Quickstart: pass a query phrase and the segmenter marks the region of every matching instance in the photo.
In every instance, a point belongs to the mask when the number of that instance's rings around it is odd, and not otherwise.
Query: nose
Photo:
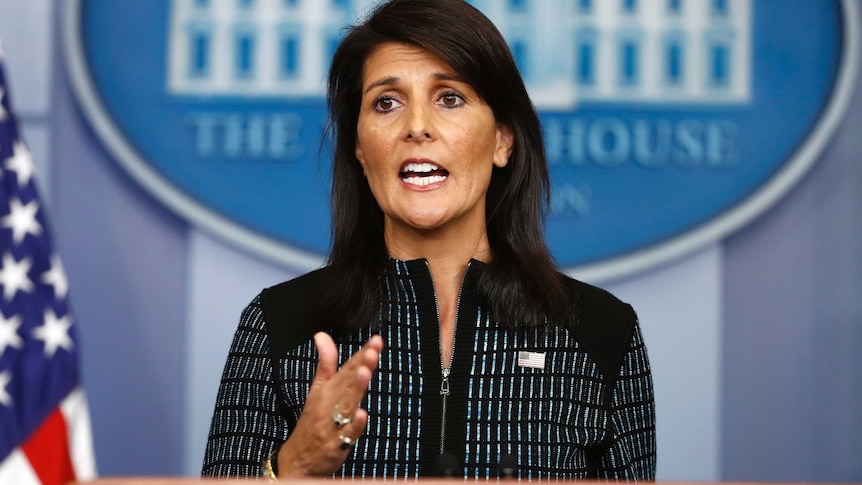
[[[405,132],[407,140],[418,141],[433,140],[433,127],[432,114],[428,107],[414,103],[407,108]]]

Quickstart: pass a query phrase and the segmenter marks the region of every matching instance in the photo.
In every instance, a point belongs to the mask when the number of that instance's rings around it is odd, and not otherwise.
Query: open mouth
[[[401,179],[408,184],[419,186],[423,186],[444,181],[448,177],[449,172],[432,163],[424,162],[412,162],[405,165],[399,174]]]

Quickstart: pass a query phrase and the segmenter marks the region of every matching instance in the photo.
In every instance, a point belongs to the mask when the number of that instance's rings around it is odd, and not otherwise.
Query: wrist
[[[277,458],[279,449],[276,449],[264,458],[261,466],[262,474],[267,479],[272,482],[277,481],[278,477],[278,465]]]

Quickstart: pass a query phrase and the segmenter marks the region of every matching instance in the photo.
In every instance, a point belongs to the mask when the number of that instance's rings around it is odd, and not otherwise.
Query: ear
[[[355,157],[359,162],[363,169],[363,173],[365,173],[365,159],[364,154],[358,141],[357,139],[355,146],[355,152],[354,150]]]
[[[512,129],[508,126],[501,123],[497,123],[496,137],[497,143],[493,159],[494,166],[501,168],[506,166],[512,153],[514,138]]]

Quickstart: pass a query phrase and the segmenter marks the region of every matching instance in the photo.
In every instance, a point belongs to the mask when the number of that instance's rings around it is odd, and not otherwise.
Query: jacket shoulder
[[[280,356],[314,335],[313,325],[308,320],[308,309],[314,295],[324,283],[327,268],[321,268],[293,279],[265,289],[261,292],[260,299],[261,310],[267,327],[271,343],[271,350],[274,356]]]
[[[604,375],[611,380],[616,379],[631,344],[632,337],[638,322],[637,315],[631,306],[605,290],[571,278],[571,284],[577,295],[578,306],[576,322],[572,331],[580,343],[585,347]]]

